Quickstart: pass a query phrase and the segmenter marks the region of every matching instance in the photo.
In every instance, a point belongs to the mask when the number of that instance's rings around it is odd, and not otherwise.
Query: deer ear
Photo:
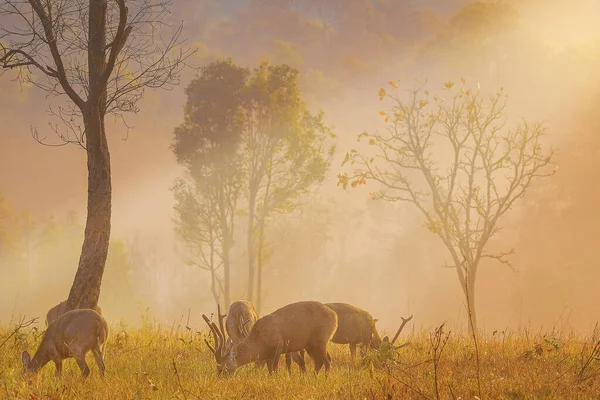
[[[24,367],[25,367],[26,369],[30,362],[30,355],[27,351],[23,351],[22,356],[22,362]]]
[[[389,337],[387,336],[386,335],[383,339],[384,342],[389,343]]]
[[[379,319],[377,317],[375,320],[374,318],[374,323],[377,323]]]

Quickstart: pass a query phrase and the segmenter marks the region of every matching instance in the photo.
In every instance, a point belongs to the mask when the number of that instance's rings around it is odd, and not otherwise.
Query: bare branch
[[[472,288],[481,258],[492,258],[512,268],[509,257],[513,252],[492,254],[485,253],[486,246],[500,229],[498,222],[525,193],[535,179],[552,175],[546,169],[552,161],[553,150],[544,151],[540,142],[545,132],[542,124],[523,121],[513,130],[506,130],[507,119],[505,115],[506,99],[502,90],[486,99],[478,88],[477,92],[466,87],[463,79],[462,86],[452,89],[456,84],[447,81],[444,89],[451,97],[447,99],[429,95],[423,84],[410,91],[406,101],[395,92],[388,94],[382,88],[379,95],[392,101],[390,112],[382,112],[387,124],[387,132],[362,133],[358,139],[365,137],[370,145],[361,152],[350,150],[342,165],[349,163],[354,169],[351,175],[345,172],[338,175],[339,185],[355,187],[374,180],[382,189],[371,196],[387,201],[406,201],[414,204],[424,216],[428,229],[440,238],[452,257],[451,267],[455,268],[466,296]]]

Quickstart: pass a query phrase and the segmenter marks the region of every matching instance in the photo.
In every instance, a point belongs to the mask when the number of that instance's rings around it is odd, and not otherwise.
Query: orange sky
[[[548,66],[529,58],[534,54],[521,37],[513,38],[513,27],[494,38],[500,44],[493,48],[496,53],[484,53],[476,40],[443,45],[433,57],[419,49],[433,40],[446,21],[465,0],[414,2],[427,5],[429,9],[411,9],[410,2],[344,0],[344,11],[335,13],[336,20],[320,20],[314,1],[304,0],[305,8],[291,9],[272,0],[249,1],[249,8],[235,7],[236,2],[204,1],[179,3],[172,16],[173,20],[184,18],[190,43],[199,48],[197,63],[202,64],[216,57],[232,56],[234,61],[250,65],[265,57],[277,62],[287,62],[300,69],[302,86],[311,107],[324,109],[340,138],[338,145],[339,158],[356,143],[355,136],[362,131],[379,127],[377,89],[391,79],[400,78],[409,83],[414,76],[426,75],[435,83],[465,75],[490,90],[504,86],[511,97],[511,116],[553,121],[550,138],[557,143],[566,135],[561,129],[568,125],[580,103],[593,92],[597,77],[593,54],[585,52],[586,64],[581,64],[576,52],[569,61],[562,61]],[[127,117],[133,127],[126,139],[123,125],[108,122],[113,174],[113,237],[126,237],[140,232],[174,241],[172,221],[172,197],[169,187],[180,171],[169,148],[174,127],[183,120],[183,89],[192,76],[188,73],[173,92],[149,91],[141,104],[140,114]],[[84,216],[86,189],[85,152],[72,146],[50,148],[39,145],[31,138],[30,129],[34,126],[54,141],[45,110],[52,101],[36,88],[19,88],[8,73],[0,78],[0,192],[10,203],[42,216],[75,210]],[[519,3],[525,31],[557,52],[598,39],[598,2],[582,0],[572,2],[528,0]],[[453,316],[460,314],[460,293],[454,277],[438,274],[432,266],[417,285],[422,294],[413,302],[432,324],[448,310],[427,308],[426,293],[437,293],[441,299],[451,299]],[[337,159],[329,180],[321,192],[364,210],[365,201],[358,195],[347,195],[335,186],[335,175],[340,169]],[[515,288],[513,277],[482,274],[482,294],[497,285]],[[482,309],[503,311],[504,304],[482,295]],[[374,307],[378,300],[366,295],[360,301]],[[511,317],[510,311],[507,316],[489,324],[497,327]],[[397,262],[388,255],[383,262],[392,266]],[[462,71],[465,64],[478,66]]]

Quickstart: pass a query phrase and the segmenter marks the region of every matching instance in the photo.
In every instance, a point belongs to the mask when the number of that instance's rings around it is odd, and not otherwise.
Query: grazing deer
[[[66,312],[58,319],[49,325],[36,352],[32,359],[27,351],[22,352],[22,360],[25,371],[29,373],[35,373],[50,361],[54,362],[56,369],[55,376],[61,375],[63,360],[71,357],[75,358],[84,378],[91,373],[85,359],[87,352],[91,350],[94,356],[101,375],[104,376],[105,368],[103,358],[104,347],[109,334],[109,328],[104,318],[94,310],[88,309],[78,309]]]
[[[325,303],[325,305],[335,311],[338,317],[338,327],[331,341],[337,344],[350,344],[351,360],[355,359],[357,345],[361,343],[361,354],[364,356],[366,348],[380,349],[382,341],[376,329],[375,324],[378,321],[372,317],[370,313],[352,305],[344,303]],[[396,340],[405,324],[412,319],[412,315],[409,319],[403,319],[403,324],[393,340],[392,345]],[[387,337],[383,340],[389,343],[389,339]]]
[[[49,310],[46,316],[46,326],[48,326],[53,322],[57,320],[60,316],[66,312],[67,300],[65,300],[53,307]],[[102,309],[97,305],[94,309],[98,314],[102,315]]]
[[[232,373],[239,367],[254,361],[266,360],[268,368],[270,373],[276,372],[279,360],[281,354],[292,353],[305,350],[314,361],[316,374],[324,365],[326,374],[330,371],[331,359],[327,351],[327,344],[333,336],[337,327],[337,316],[335,312],[321,303],[314,301],[304,301],[287,305],[257,320],[244,340],[237,345],[233,344],[229,349],[219,348],[214,348],[206,341],[215,355],[220,354],[220,370]],[[221,333],[214,322],[210,322],[204,314],[203,319],[208,323],[215,338],[219,337],[224,344],[221,320]]]
[[[203,317],[211,329],[215,340],[215,345],[214,349],[207,341],[209,348],[213,353],[216,359],[218,366],[221,366],[225,354],[227,354],[232,345],[237,345],[243,341],[248,335],[251,328],[258,319],[258,316],[252,304],[245,300],[240,300],[232,303],[227,314],[222,315],[218,304],[218,316],[219,326],[216,325],[212,326],[210,320],[204,314]],[[292,355],[286,353],[286,366],[289,374],[291,374],[291,362],[292,358],[296,362],[303,374],[306,370],[304,358],[302,354],[295,353]],[[227,316],[225,327],[228,337],[223,345],[221,342],[221,337],[226,337],[222,328],[222,321]],[[255,362],[256,366],[261,367],[267,363],[259,360]],[[222,368],[218,367],[218,371],[222,373]],[[212,330],[216,327],[216,332]]]
[[[364,355],[364,349],[368,347],[375,349],[379,349],[381,345],[381,339],[376,329],[375,324],[376,321],[369,312],[349,304],[343,303],[325,303],[325,305],[335,311],[338,317],[338,327],[331,341],[337,344],[349,344],[350,347],[351,359],[355,359],[357,345],[362,344],[362,352]]]
[[[258,316],[253,305],[249,301],[243,300],[232,302],[227,314],[222,317],[227,316],[225,327],[231,342],[236,345],[243,341],[247,335],[247,330],[251,329],[254,323],[258,320]]]

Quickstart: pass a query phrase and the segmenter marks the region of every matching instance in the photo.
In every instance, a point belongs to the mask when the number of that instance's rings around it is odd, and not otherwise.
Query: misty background
[[[600,81],[600,2],[591,0],[532,0],[478,3],[461,0],[394,1],[390,0],[202,0],[174,2],[172,22],[184,21],[184,34],[197,49],[196,66],[226,57],[251,69],[264,59],[298,68],[302,93],[312,110],[325,110],[325,119],[337,135],[337,153],[326,181],[298,213],[280,219],[267,234],[274,253],[265,269],[263,315],[293,301],[309,299],[350,303],[372,312],[380,329],[393,330],[403,316],[415,313],[415,329],[430,328],[445,321],[458,328],[466,326],[463,296],[454,270],[442,267],[449,257],[440,240],[425,228],[422,216],[413,205],[370,201],[368,191],[377,189],[370,183],[359,190],[341,190],[336,180],[344,154],[355,146],[358,133],[382,128],[377,90],[390,80],[401,79],[403,89],[412,89],[413,78],[428,79],[433,93],[447,80],[478,82],[484,90],[495,91],[503,87],[508,96],[508,117],[513,122],[521,118],[545,121],[547,143],[557,147],[558,174],[536,183],[500,224],[505,230],[490,244],[493,249],[517,249],[512,259],[515,271],[490,259],[480,267],[476,290],[479,328],[486,330],[553,329],[588,331],[598,318],[600,265],[597,254],[600,231],[598,172]],[[174,231],[172,183],[183,172],[170,149],[174,128],[183,121],[184,89],[194,75],[190,70],[175,90],[146,92],[138,115],[127,115],[128,130],[120,120],[107,121],[113,176],[112,239],[99,304],[109,322],[136,325],[145,317],[167,324],[179,321],[202,328],[201,314],[215,311],[207,272],[186,264]],[[50,100],[37,88],[20,86],[9,72],[0,78],[0,323],[7,323],[21,315],[44,317],[48,309],[66,298],[76,270],[82,241],[86,201],[86,160],[84,151],[74,146],[45,147],[31,137],[32,126],[56,142],[46,111]],[[243,238],[233,248],[232,298],[243,298],[247,271]]]

